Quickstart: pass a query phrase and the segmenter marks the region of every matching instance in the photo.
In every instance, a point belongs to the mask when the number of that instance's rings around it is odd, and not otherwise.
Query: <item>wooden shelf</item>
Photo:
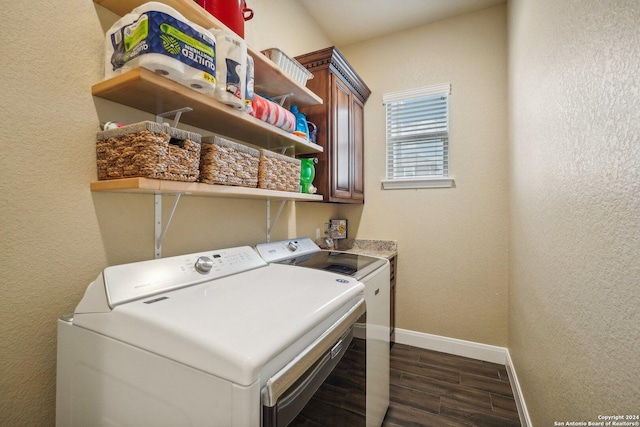
[[[189,106],[194,110],[181,116],[181,122],[258,146],[272,150],[294,147],[295,155],[323,152],[322,147],[278,128],[226,105],[208,96],[201,94],[143,68],[138,68],[96,84],[92,88],[92,95],[154,114],[158,114]]]
[[[294,93],[288,100],[288,103],[304,106],[322,104],[323,100],[314,93],[294,80],[286,74],[269,59],[260,52],[248,46],[248,53],[254,58],[255,68],[255,88],[256,92],[272,97]],[[160,2],[175,9],[189,20],[207,29],[213,28],[229,30],[223,23],[214,17],[192,0],[157,0]],[[94,0],[94,3],[98,4],[118,15],[122,16],[130,12],[137,7],[145,3],[149,0]]]
[[[259,189],[253,188],[183,182],[142,178],[127,178],[114,180],[95,181],[91,182],[91,191],[98,192],[126,192],[144,194],[180,194],[196,196],[227,198],[270,200],[309,201],[322,201],[323,197],[319,195]]]

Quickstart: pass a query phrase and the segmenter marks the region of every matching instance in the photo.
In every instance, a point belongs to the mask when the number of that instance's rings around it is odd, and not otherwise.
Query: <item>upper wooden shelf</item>
[[[211,197],[246,199],[304,201],[322,201],[323,197],[319,195],[269,190],[254,188],[184,182],[143,178],[127,178],[113,180],[95,181],[91,182],[91,191],[98,192],[126,192],[148,194],[180,194]]]
[[[311,91],[294,80],[286,74],[269,59],[260,52],[248,46],[248,53],[254,58],[255,70],[255,92],[272,97],[293,93],[287,102],[301,106],[306,106],[322,104],[323,100]],[[192,0],[156,0],[175,9],[189,20],[207,29],[212,28],[231,30],[220,21],[214,17]],[[148,2],[148,0],[94,0],[94,3],[99,4],[118,15],[122,16],[130,12],[135,8]]]
[[[317,153],[324,151],[321,146],[287,132],[226,105],[213,98],[192,90],[143,68],[138,68],[96,84],[92,88],[92,95],[157,115],[161,113],[185,107],[191,107],[193,111],[183,114],[180,121],[190,125],[271,150],[278,150],[293,147],[296,155]]]

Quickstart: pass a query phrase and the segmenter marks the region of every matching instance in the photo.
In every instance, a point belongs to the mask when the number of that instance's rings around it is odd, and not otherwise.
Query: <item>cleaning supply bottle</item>
[[[305,114],[301,113],[296,105],[292,105],[290,108],[291,113],[295,116],[296,120],[296,124],[295,131],[292,133],[303,138],[308,139],[309,131]]]
[[[315,170],[314,163],[317,163],[317,158],[301,158],[301,173],[300,178],[301,192],[308,194],[316,194],[317,188],[312,185],[313,180],[315,176]]]

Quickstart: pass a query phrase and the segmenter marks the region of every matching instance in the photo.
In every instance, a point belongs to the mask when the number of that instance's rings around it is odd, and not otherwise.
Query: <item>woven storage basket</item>
[[[96,150],[97,158],[98,180],[104,180],[135,177],[141,177],[168,180],[193,182],[197,180],[199,173],[200,149],[200,135],[149,121],[145,121],[115,129],[103,131],[97,134]]]
[[[259,150],[251,148],[235,142],[227,140],[218,136],[202,137],[202,142],[200,168],[200,176],[199,181],[210,184],[218,184],[239,186],[255,188],[258,182]]]
[[[275,153],[265,150],[260,150],[260,160],[258,176],[258,187],[264,189],[294,192],[299,192],[299,185],[301,164],[300,160]]]

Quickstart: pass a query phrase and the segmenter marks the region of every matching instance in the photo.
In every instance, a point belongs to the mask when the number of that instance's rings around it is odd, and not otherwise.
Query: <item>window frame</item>
[[[447,175],[423,176],[419,176],[403,178],[389,178],[389,163],[392,159],[390,158],[389,139],[389,105],[411,100],[423,98],[431,98],[435,96],[446,96],[447,113],[446,122],[447,145],[446,151],[442,158],[448,157],[449,151],[448,143],[450,134],[449,121],[449,96],[451,93],[451,85],[447,83],[420,88],[383,94],[383,104],[385,108],[385,179],[381,181],[382,189],[408,189],[431,188],[449,188],[455,185],[454,180],[447,171]]]

